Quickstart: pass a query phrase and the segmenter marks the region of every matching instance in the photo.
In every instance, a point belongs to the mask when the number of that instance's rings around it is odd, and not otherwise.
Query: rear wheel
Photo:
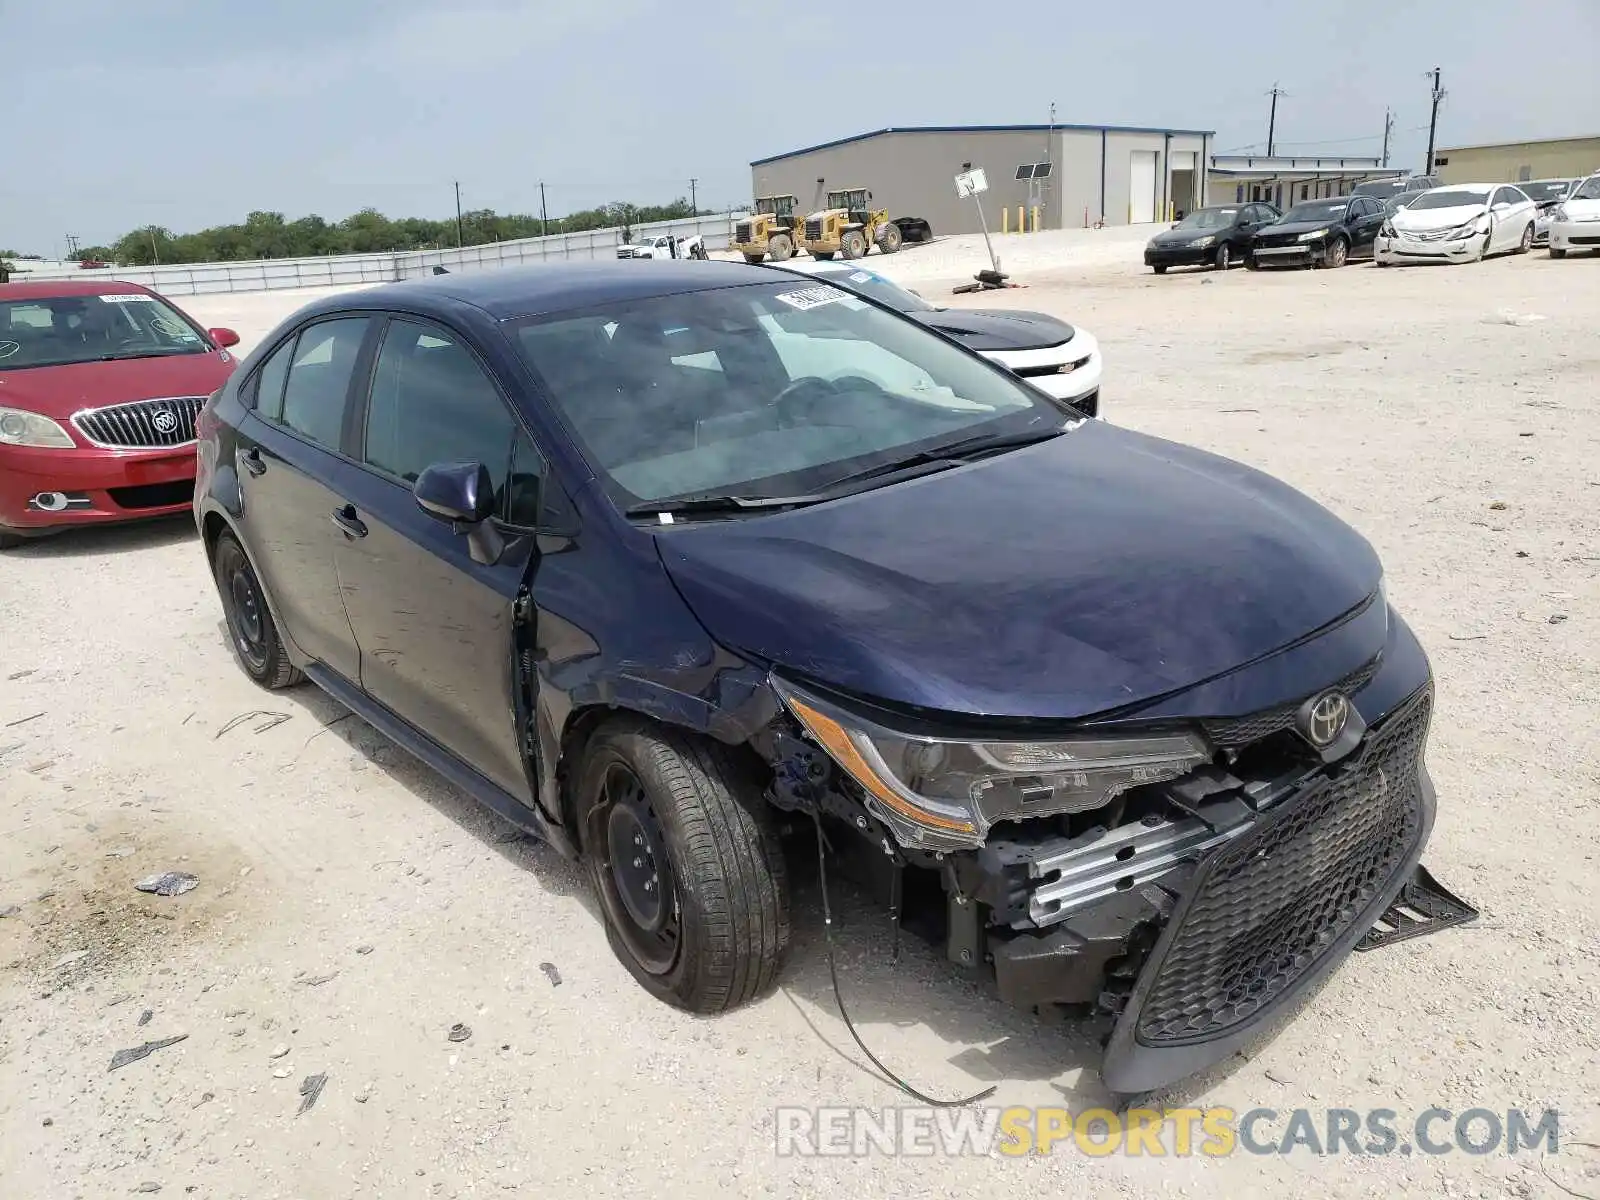
[[[699,1013],[717,1013],[745,1004],[770,988],[779,976],[790,937],[786,869],[753,768],[723,745],[636,721],[623,721],[601,729],[587,746],[577,778],[584,855],[604,912],[609,943],[625,967],[649,993],[675,1006]]]
[[[835,255],[835,251],[814,251],[812,253],[814,258],[823,261],[830,261],[834,259]]]
[[[1214,265],[1217,270],[1222,271],[1228,270],[1232,264],[1231,248],[1225,242],[1219,245],[1214,255]]]
[[[748,263],[755,264],[759,264],[764,262],[766,255],[747,252],[743,256]]]
[[[841,240],[840,253],[846,259],[855,259],[863,257],[869,252],[869,246],[865,234],[861,230],[853,229],[845,232]]]
[[[1568,251],[1564,248],[1551,247],[1548,252],[1550,258],[1555,259],[1561,259],[1566,257]]]
[[[903,240],[903,235],[899,227],[891,223],[883,226],[878,235],[878,245],[881,252],[885,254],[891,254],[897,252],[901,247]]]
[[[274,691],[298,682],[303,678],[290,661],[256,575],[241,547],[233,535],[224,533],[218,540],[214,556],[214,572],[235,656],[247,674],[261,686]]]
[[[768,253],[771,259],[776,262],[783,262],[793,257],[795,252],[794,244],[787,234],[773,234],[769,240]]]

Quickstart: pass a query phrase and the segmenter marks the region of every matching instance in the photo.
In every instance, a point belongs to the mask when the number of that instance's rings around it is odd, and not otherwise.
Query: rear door
[[[251,411],[239,424],[237,454],[244,513],[242,526],[251,556],[289,639],[306,655],[353,681],[358,678],[360,654],[342,602],[334,567],[335,515],[342,505],[338,489],[340,476],[353,470],[345,454],[353,411],[353,393],[374,325],[369,315],[335,317],[311,323],[281,344],[246,385]]]
[[[343,492],[360,527],[339,537],[335,554],[345,605],[361,651],[360,684],[368,695],[525,804],[533,798],[518,738],[513,669],[516,600],[537,553],[533,528],[545,462],[515,417],[488,367],[460,333],[415,317],[393,316],[380,336],[358,432],[360,467]],[[443,462],[482,462],[495,482],[498,526],[507,541],[500,559],[491,565],[473,561],[467,538],[419,509],[411,488],[424,468]]]

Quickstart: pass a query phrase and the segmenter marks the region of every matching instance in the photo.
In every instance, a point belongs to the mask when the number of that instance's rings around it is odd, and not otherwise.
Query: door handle
[[[359,518],[353,505],[347,504],[334,510],[331,516],[332,523],[348,536],[359,538],[367,535],[369,529]]]
[[[253,476],[258,477],[264,474],[267,468],[262,458],[259,448],[252,447],[240,453],[239,457],[248,472]]]

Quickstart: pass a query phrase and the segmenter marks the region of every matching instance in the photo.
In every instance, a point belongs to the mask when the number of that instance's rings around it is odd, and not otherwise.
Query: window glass
[[[1062,427],[1067,415],[1039,393],[918,325],[828,284],[793,279],[786,282],[707,290],[640,300],[620,299],[603,307],[518,322],[517,341],[553,406],[574,434],[612,496],[621,506],[708,491],[781,496],[825,487],[851,474],[954,440]],[[701,365],[713,351],[720,371]]]
[[[541,482],[547,472],[543,459],[524,431],[518,429],[515,436],[510,479],[507,491],[506,518],[511,525],[526,528],[534,528],[539,524],[541,503]]]
[[[278,422],[325,448],[339,451],[349,386],[370,320],[364,316],[321,321],[304,329],[295,343]]]
[[[50,366],[124,359],[146,359],[210,354],[213,348],[194,324],[155,295],[141,292],[43,297],[14,300],[0,299],[0,359],[7,371]]]
[[[495,512],[503,515],[518,427],[490,378],[466,348],[440,329],[397,318],[391,322],[377,358],[367,416],[365,458],[367,464],[410,484],[431,464],[450,462],[479,462],[487,468],[494,484]]]
[[[253,386],[254,396],[253,404],[258,414],[265,419],[278,423],[282,418],[284,385],[287,377],[290,362],[293,355],[296,339],[291,338],[271,356],[258,372]]]

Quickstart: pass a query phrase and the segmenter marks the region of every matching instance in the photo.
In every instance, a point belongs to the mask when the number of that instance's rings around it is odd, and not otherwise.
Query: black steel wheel
[[[674,1006],[701,1013],[720,1012],[745,1004],[773,986],[780,972],[789,939],[788,898],[784,864],[754,766],[725,746],[631,719],[604,726],[583,751],[576,782],[583,853],[604,914],[608,939],[620,961],[647,991]]]
[[[218,538],[214,554],[214,573],[234,653],[246,673],[261,686],[275,690],[300,681],[301,675],[290,662],[259,581],[241,546],[233,536],[225,533]]]

